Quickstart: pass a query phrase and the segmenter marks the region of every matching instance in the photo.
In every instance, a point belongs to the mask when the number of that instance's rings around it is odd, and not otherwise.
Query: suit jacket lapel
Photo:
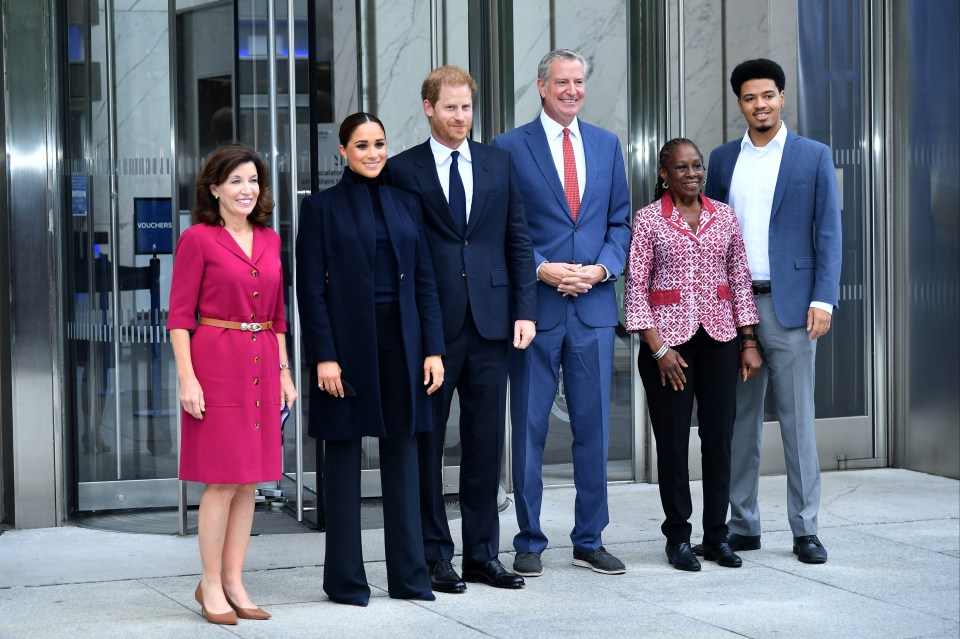
[[[454,219],[439,179],[436,162],[428,140],[416,148],[415,163],[417,167],[416,179],[427,205],[434,211],[438,220],[445,220],[451,228],[459,235],[463,232],[461,221]]]
[[[580,131],[584,151],[585,165],[585,181],[578,219],[588,210],[588,206],[593,190],[591,186],[597,175],[599,164],[599,144],[597,139],[581,122]],[[563,201],[566,202],[565,196]]]
[[[487,166],[488,156],[484,147],[469,141],[471,156],[471,161],[473,173],[473,190],[466,235],[469,235],[477,225],[485,210],[484,204],[488,194],[489,174],[489,167]]]
[[[785,193],[785,190],[798,156],[797,149],[797,135],[788,130],[788,134],[783,149],[771,211],[771,220],[776,216]]]
[[[527,144],[534,160],[558,201],[568,213],[569,218],[572,222],[572,214],[569,209],[560,179],[546,138],[546,134],[538,117],[529,126],[527,130]]]

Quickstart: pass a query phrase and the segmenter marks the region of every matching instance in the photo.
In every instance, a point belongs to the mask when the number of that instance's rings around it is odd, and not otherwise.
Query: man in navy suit
[[[608,521],[606,479],[613,354],[618,311],[614,282],[623,270],[629,241],[630,201],[620,143],[616,135],[578,120],[585,93],[586,62],[578,52],[556,49],[540,60],[537,83],[544,110],[530,123],[497,137],[492,144],[509,150],[513,156],[533,242],[538,286],[537,340],[525,351],[514,351],[510,368],[514,490],[520,531],[516,536],[514,570],[525,577],[542,575],[541,554],[548,542],[539,524],[543,490],[542,465],[551,409],[558,386],[561,367],[573,438],[574,483],[576,487],[575,522],[571,535],[574,564],[605,574],[624,573],[624,564],[603,548],[601,534]]]
[[[435,592],[463,592],[466,580],[504,588],[522,588],[523,578],[506,570],[499,560],[498,494],[503,446],[508,353],[511,347],[524,350],[535,336],[536,300],[532,245],[510,154],[467,139],[472,125],[472,106],[478,87],[467,71],[449,65],[430,72],[422,86],[423,107],[431,128],[431,139],[387,161],[392,184],[419,195],[436,273],[446,345],[445,384],[434,396],[434,431],[420,435],[420,486],[425,558]],[[463,580],[451,565],[454,547],[444,508],[442,477],[444,439],[454,388],[459,394],[461,447],[460,482],[463,546]]]
[[[744,61],[733,70],[730,82],[749,129],[743,137],[716,148],[710,155],[705,193],[733,206],[745,241],[759,319],[756,339],[745,338],[741,347],[761,347],[767,365],[758,374],[737,387],[737,415],[732,443],[729,543],[734,551],[760,549],[760,525],[758,490],[764,398],[768,381],[772,386],[787,465],[788,495],[788,518],[794,538],[793,551],[803,563],[825,563],[828,554],[816,535],[820,493],[820,470],[815,439],[814,383],[816,340],[828,332],[838,299],[841,267],[841,219],[834,165],[829,147],[791,132],[779,116],[784,103],[785,74],[780,66],[769,59]]]

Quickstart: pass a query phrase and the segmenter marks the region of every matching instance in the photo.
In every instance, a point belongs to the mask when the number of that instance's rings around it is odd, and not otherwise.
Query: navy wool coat
[[[378,363],[374,291],[374,258],[376,250],[374,211],[369,189],[347,168],[339,184],[303,199],[296,242],[298,303],[304,347],[304,360],[310,368],[309,435],[327,440],[342,440],[370,436],[385,437],[383,413],[392,407],[381,407]],[[417,197],[389,186],[380,185],[380,198],[397,265],[401,327],[412,402],[411,433],[432,430],[430,403],[423,381],[424,356],[445,354],[441,313],[430,252]],[[356,390],[356,397],[337,398],[317,388],[316,364],[323,361],[338,361],[342,378]]]

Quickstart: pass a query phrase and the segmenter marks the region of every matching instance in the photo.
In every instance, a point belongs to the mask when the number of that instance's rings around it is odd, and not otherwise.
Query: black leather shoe
[[[673,565],[676,569],[687,571],[701,571],[701,565],[694,555],[691,547],[689,543],[684,542],[676,545],[670,544],[666,545],[665,550],[669,563]]]
[[[827,552],[819,540],[817,536],[813,535],[794,537],[793,553],[798,556],[799,561],[810,564],[821,564],[827,562]]]
[[[499,560],[498,558],[494,558],[479,566],[471,567],[464,567],[463,577],[465,581],[485,583],[494,587],[515,589],[524,587],[524,579],[520,576],[508,571]]]
[[[761,549],[761,539],[760,535],[752,536],[739,535],[735,533],[728,533],[727,538],[727,542],[733,552],[757,550]],[[692,547],[693,553],[697,556],[703,556],[703,544],[697,544]]]
[[[466,584],[457,573],[449,560],[439,560],[433,564],[428,566],[433,591],[448,593],[463,593],[466,589]]]
[[[721,566],[733,568],[737,568],[742,566],[742,559],[736,555],[729,544],[730,543],[722,542],[715,545],[703,544],[703,558],[710,561],[715,561]]]

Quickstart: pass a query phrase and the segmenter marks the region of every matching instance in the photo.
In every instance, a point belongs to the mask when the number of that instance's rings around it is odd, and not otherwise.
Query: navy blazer
[[[769,255],[773,302],[778,321],[786,328],[805,327],[810,301],[838,305],[842,256],[840,207],[835,170],[829,147],[816,141],[799,136],[788,129],[773,199],[769,231]],[[741,137],[711,151],[705,193],[709,197],[729,204],[729,188],[741,148]]]
[[[577,221],[573,220],[541,121],[538,117],[532,122],[497,137],[491,145],[509,150],[513,157],[532,237],[536,266],[546,261],[604,265],[611,275],[611,279],[597,284],[586,294],[571,298],[582,322],[593,327],[609,327],[618,325],[618,309],[614,281],[623,272],[630,236],[630,200],[619,138],[613,133],[580,121],[579,126],[584,148],[586,180]],[[556,326],[563,316],[566,300],[555,288],[540,282],[538,286],[538,329],[548,330]]]
[[[339,184],[302,200],[296,244],[298,305],[304,346],[304,360],[311,369],[309,429],[310,436],[332,440],[358,438],[362,436],[386,436],[380,399],[374,292],[374,259],[376,251],[374,212],[368,186],[347,169]],[[396,259],[401,326],[412,401],[411,431],[432,431],[430,401],[422,382],[424,356],[445,354],[440,311],[430,254],[417,199],[402,191],[381,184],[380,199]],[[335,360],[341,368],[342,378],[358,392],[355,398],[337,398],[317,388],[316,363]]]
[[[464,323],[468,307],[480,335],[489,340],[513,339],[513,321],[520,319],[536,321],[537,311],[535,268],[531,240],[518,184],[509,153],[469,140],[473,171],[473,192],[470,217],[465,232],[459,220],[454,220],[437,174],[435,158],[429,140],[389,159],[387,165],[388,179],[392,184],[419,196],[431,249],[447,340],[457,337]]]

